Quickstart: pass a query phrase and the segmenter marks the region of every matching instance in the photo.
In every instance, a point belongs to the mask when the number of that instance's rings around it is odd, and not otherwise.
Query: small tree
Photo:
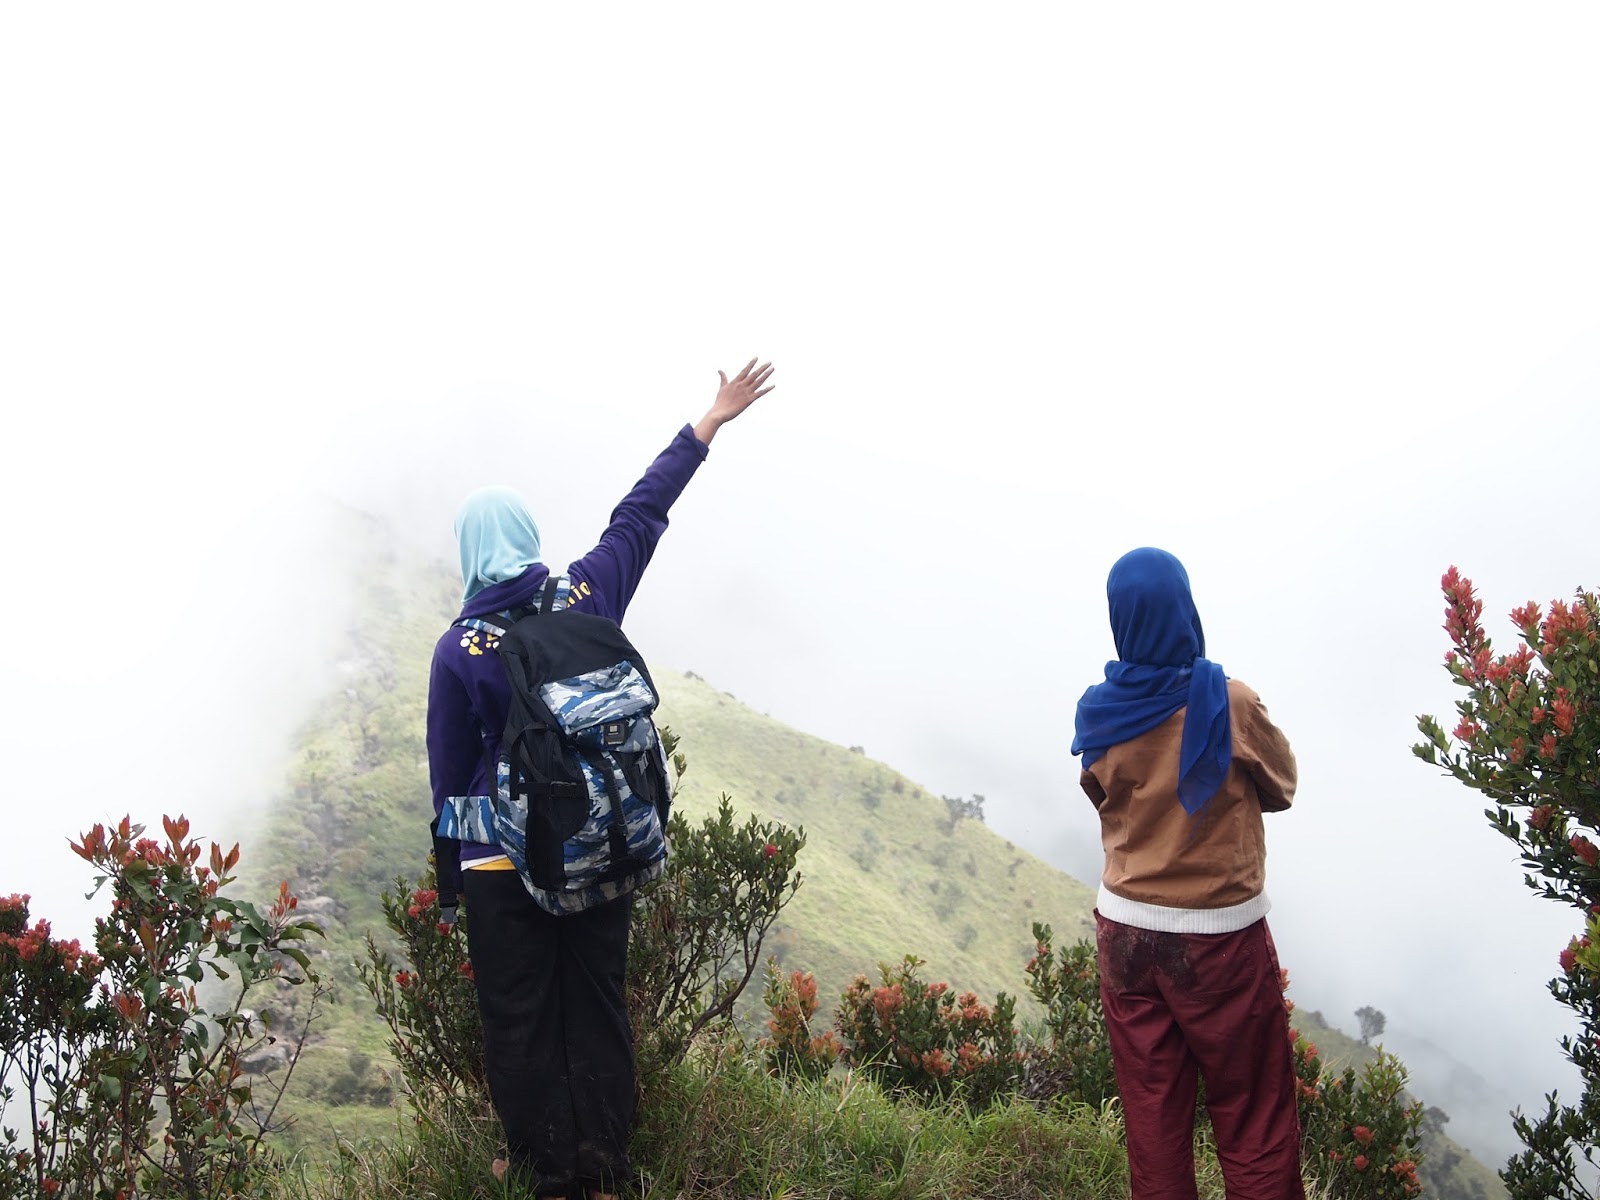
[[[1372,1039],[1382,1035],[1386,1026],[1386,1016],[1380,1011],[1368,1005],[1354,1011],[1360,1026],[1360,1039],[1363,1045],[1369,1044]]]
[[[1578,1106],[1563,1105],[1551,1092],[1545,1114],[1534,1120],[1516,1113],[1512,1124],[1527,1148],[1500,1172],[1514,1200],[1587,1200],[1591,1193],[1579,1178],[1578,1155],[1592,1165],[1600,1136],[1600,881],[1600,637],[1600,599],[1580,589],[1571,603],[1555,599],[1545,613],[1532,601],[1511,611],[1521,644],[1510,654],[1497,655],[1481,623],[1482,605],[1469,581],[1453,565],[1441,580],[1446,602],[1445,629],[1453,645],[1444,658],[1451,679],[1466,692],[1456,705],[1459,719],[1449,735],[1431,715],[1418,718],[1425,739],[1413,752],[1485,796],[1489,823],[1519,847],[1527,885],[1540,895],[1578,910],[1575,934],[1557,956],[1561,972],[1549,985],[1555,998],[1578,1014],[1583,1035],[1563,1038],[1562,1048],[1581,1073],[1584,1093]]]
[[[961,820],[970,819],[983,823],[985,797],[974,793],[970,800],[952,796],[941,796],[946,808],[945,833],[952,834]]]

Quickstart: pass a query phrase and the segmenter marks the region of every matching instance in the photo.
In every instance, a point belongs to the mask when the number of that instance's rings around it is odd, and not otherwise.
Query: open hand
[[[767,382],[771,377],[774,369],[770,363],[757,366],[758,359],[753,358],[731,381],[722,370],[718,372],[721,383],[712,406],[700,423],[696,425],[695,432],[702,442],[709,444],[717,428],[740,415],[756,400],[773,390],[773,386]]]

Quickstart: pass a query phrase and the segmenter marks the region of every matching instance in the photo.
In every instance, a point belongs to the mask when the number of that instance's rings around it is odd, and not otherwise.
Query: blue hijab
[[[1105,681],[1088,688],[1078,703],[1072,754],[1082,754],[1085,769],[1098,760],[1108,748],[1152,730],[1181,709],[1186,709],[1180,747],[1178,797],[1187,814],[1196,815],[1222,786],[1232,761],[1232,730],[1226,676],[1221,666],[1205,658],[1204,635],[1185,570],[1177,557],[1159,549],[1143,548],[1130,551],[1113,565],[1106,584],[1117,661],[1106,663]]]
[[[539,531],[521,497],[513,490],[503,487],[485,487],[469,495],[461,505],[455,521],[466,601],[485,588],[517,577],[540,560],[541,551]]]

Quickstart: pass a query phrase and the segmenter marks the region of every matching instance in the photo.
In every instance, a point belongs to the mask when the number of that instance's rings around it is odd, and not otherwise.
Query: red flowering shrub
[[[1465,694],[1456,704],[1459,720],[1451,736],[1431,715],[1418,718],[1425,739],[1413,752],[1483,795],[1491,806],[1484,814],[1501,834],[1518,844],[1528,885],[1543,896],[1578,910],[1578,927],[1567,947],[1552,955],[1562,968],[1549,990],[1581,1019],[1582,1036],[1561,1041],[1568,1058],[1580,1069],[1585,1093],[1577,1106],[1563,1106],[1552,1093],[1546,1114],[1535,1121],[1516,1113],[1512,1124],[1527,1149],[1500,1172],[1514,1200],[1568,1200],[1591,1195],[1580,1177],[1580,1165],[1600,1146],[1600,850],[1595,844],[1600,816],[1600,598],[1580,589],[1572,602],[1553,600],[1545,612],[1531,600],[1509,614],[1520,644],[1510,654],[1496,654],[1482,623],[1482,604],[1469,581],[1452,566],[1441,581],[1446,602],[1447,670]]]
[[[972,991],[956,995],[945,982],[926,983],[917,974],[924,961],[908,955],[897,968],[880,967],[883,985],[875,988],[865,976],[858,976],[844,993],[834,1021],[845,1042],[845,1057],[849,1065],[876,1078],[888,1091],[907,1091],[930,1097],[957,1095],[975,1108],[1016,1089],[1023,1065],[1014,1020],[1014,999],[1001,992],[992,1007],[983,1005]]]
[[[841,1055],[843,1048],[836,1033],[828,1028],[817,1034],[813,1020],[818,1010],[817,983],[811,972],[797,970],[786,976],[777,969],[775,960],[769,960],[763,1001],[770,1014],[767,1024],[767,1036],[757,1041],[757,1047],[764,1052],[769,1071],[816,1080],[826,1075]]]
[[[25,1137],[0,1121],[0,1196],[207,1197],[247,1192],[260,1164],[272,1114],[258,1107],[240,1061],[270,1036],[242,1004],[248,993],[314,981],[308,1022],[322,993],[300,942],[319,927],[294,915],[298,902],[285,883],[267,910],[219,895],[238,859],[238,846],[225,855],[213,843],[206,865],[183,817],[164,819],[165,843],[148,838],[126,817],[111,830],[97,824],[71,848],[100,872],[95,890],[110,886],[110,915],[96,920],[95,954],[51,937],[46,920],[29,925],[26,896],[0,900],[0,1073],[18,1082],[30,1113]],[[203,1005],[198,986],[207,974],[230,983],[220,1004]],[[19,1093],[0,1089],[0,1118]]]
[[[1423,1192],[1417,1174],[1423,1107],[1406,1093],[1407,1072],[1397,1058],[1382,1051],[1359,1072],[1349,1067],[1339,1077],[1326,1074],[1317,1047],[1291,1027],[1289,1034],[1293,1047],[1302,1138],[1302,1157],[1306,1168],[1336,1200],[1408,1200]],[[1285,1005],[1292,1023],[1294,1004],[1285,994]],[[1281,972],[1281,984],[1287,992],[1288,972]]]

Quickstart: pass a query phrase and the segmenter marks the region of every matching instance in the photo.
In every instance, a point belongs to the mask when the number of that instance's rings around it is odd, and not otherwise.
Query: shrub
[[[1289,1034],[1293,1047],[1304,1163],[1335,1200],[1408,1200],[1423,1191],[1418,1176],[1423,1105],[1406,1094],[1407,1072],[1398,1059],[1382,1050],[1358,1072],[1349,1067],[1338,1077],[1327,1076],[1316,1046],[1291,1027]],[[1285,995],[1285,1005],[1292,1018],[1294,1004]],[[1281,972],[1281,984],[1287,992],[1288,972]]]
[[[1033,1099],[1061,1098],[1099,1108],[1118,1094],[1100,993],[1095,946],[1081,938],[1060,954],[1054,949],[1052,927],[1035,921],[1032,928],[1036,944],[1035,953],[1025,966],[1029,991],[1045,1010],[1046,1042],[1029,1050],[1026,1093]]]
[[[26,896],[0,901],[0,1068],[23,1086],[30,1120],[24,1141],[8,1125],[0,1168],[0,1196],[207,1197],[248,1194],[265,1161],[265,1136],[272,1131],[274,1106],[258,1107],[252,1084],[243,1077],[242,1058],[273,1038],[242,1005],[251,991],[314,983],[305,1021],[313,1020],[321,986],[300,943],[320,928],[295,916],[298,901],[285,883],[267,910],[220,895],[240,855],[237,845],[226,855],[213,843],[206,864],[184,818],[164,818],[166,844],[145,837],[127,816],[111,830],[96,824],[71,848],[100,871],[94,890],[110,886],[110,915],[96,920],[95,955],[83,954],[77,943],[51,939],[47,920],[29,926]],[[0,1116],[17,1095],[0,1089]],[[230,986],[200,988],[207,975]],[[287,1063],[292,1072],[304,1031]]]
[[[389,1046],[412,1098],[428,1096],[428,1110],[480,1112],[486,1108],[488,1096],[481,1025],[473,975],[466,949],[467,906],[461,905],[457,925],[443,924],[431,866],[414,889],[403,877],[395,879],[395,890],[381,895],[385,924],[398,937],[406,965],[400,967],[369,933],[366,939],[367,962],[358,967],[360,978],[390,1031]]]
[[[897,967],[881,966],[882,986],[874,987],[865,976],[858,976],[844,993],[834,1021],[845,1042],[845,1057],[851,1066],[872,1076],[889,1092],[913,1092],[926,1097],[958,1095],[975,1109],[1015,1089],[1022,1068],[1012,998],[1001,992],[992,1007],[982,1005],[972,991],[957,996],[945,982],[926,983],[917,974],[924,961],[909,955]]]
[[[1535,1120],[1515,1113],[1512,1125],[1527,1148],[1500,1172],[1513,1199],[1590,1197],[1579,1170],[1600,1145],[1600,845],[1600,630],[1600,597],[1580,589],[1571,603],[1554,599],[1545,612],[1532,600],[1510,612],[1521,643],[1512,653],[1497,655],[1482,625],[1482,604],[1469,581],[1453,565],[1441,580],[1446,603],[1447,672],[1466,695],[1456,703],[1459,720],[1448,736],[1439,720],[1424,714],[1417,722],[1425,739],[1413,752],[1487,798],[1489,824],[1519,847],[1528,887],[1547,898],[1577,910],[1574,934],[1555,957],[1561,971],[1548,985],[1556,1000],[1574,1011],[1582,1025],[1580,1037],[1563,1037],[1561,1047],[1580,1072],[1584,1092],[1577,1106],[1563,1105],[1553,1092],[1547,1099],[1547,1111]]]
[[[639,1048],[647,1063],[677,1059],[704,1028],[732,1017],[735,1004],[759,966],[764,938],[803,880],[795,864],[806,839],[803,831],[752,817],[736,823],[730,798],[723,794],[716,813],[692,828],[679,813],[673,814],[668,837],[672,852],[666,873],[640,893],[631,928],[628,986],[630,1014]]]
[[[811,972],[796,970],[786,976],[778,968],[775,960],[769,959],[763,1001],[770,1014],[767,1024],[767,1036],[757,1041],[757,1047],[764,1055],[769,1071],[812,1080],[826,1077],[843,1050],[835,1031],[828,1029],[816,1034],[813,1020],[819,1007],[816,981]]]

